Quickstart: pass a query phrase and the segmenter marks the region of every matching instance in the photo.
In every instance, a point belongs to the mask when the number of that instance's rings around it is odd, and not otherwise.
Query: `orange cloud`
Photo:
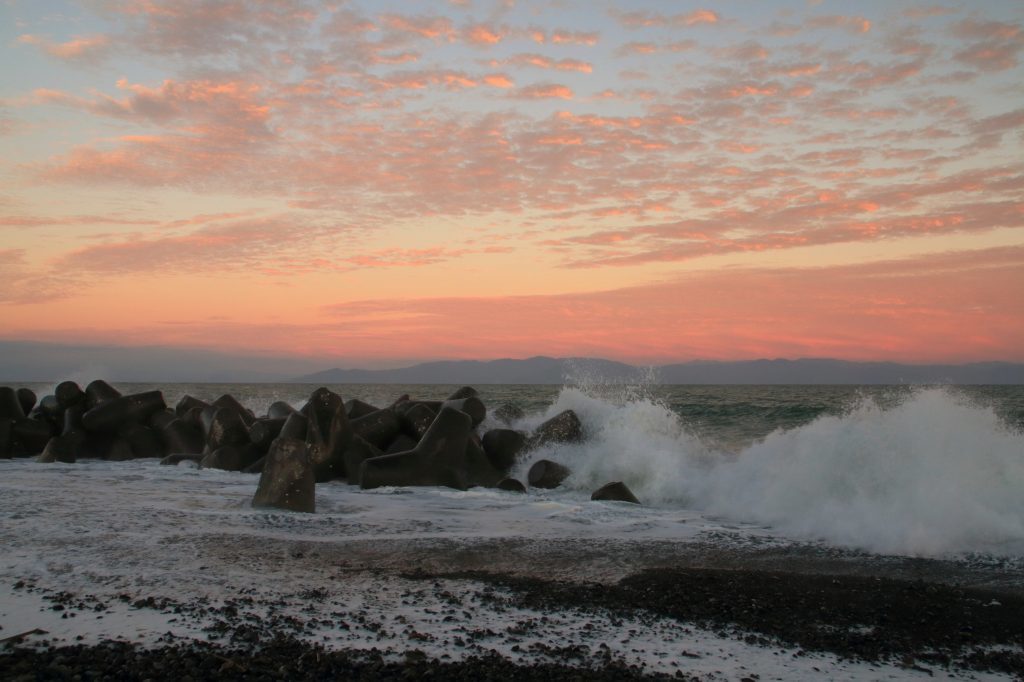
[[[829,15],[823,16],[812,17],[807,20],[806,25],[812,28],[836,28],[843,29],[849,32],[862,34],[870,31],[872,24],[870,20],[860,16]]]
[[[554,30],[551,34],[550,41],[555,44],[575,44],[589,46],[595,46],[599,41],[599,33],[595,32],[577,32],[562,30]]]
[[[567,86],[556,84],[537,84],[518,89],[514,94],[515,98],[526,99],[544,99],[553,98],[569,100],[573,98],[573,91]]]
[[[432,40],[442,39],[450,41],[455,39],[456,32],[451,20],[443,17],[427,17],[419,16],[415,17],[393,14],[386,14],[381,17],[381,24],[389,29],[412,34]]]
[[[41,49],[49,55],[63,60],[88,62],[98,60],[106,56],[110,49],[111,45],[110,37],[106,35],[79,36],[62,43],[54,42],[46,37],[29,34],[24,34],[18,37],[18,43],[33,45]]]
[[[704,9],[699,9],[688,13],[682,13],[668,16],[662,14],[638,11],[617,14],[618,21],[627,28],[665,27],[669,26],[680,27],[693,26],[703,24],[717,24],[721,18],[715,11]]]
[[[492,60],[491,65],[497,66],[502,64],[516,66],[529,66],[543,69],[567,71],[575,71],[583,73],[591,73],[593,69],[591,64],[584,61],[572,59],[564,59],[556,60],[542,55],[531,53],[520,53],[503,60]]]
[[[505,89],[514,87],[515,85],[514,81],[506,74],[489,74],[483,79],[486,84],[496,87]]]
[[[484,24],[474,24],[463,29],[463,36],[465,41],[471,44],[479,46],[488,46],[496,44],[502,40],[506,32],[504,29]]]
[[[983,71],[1002,71],[1017,66],[1020,53],[1024,50],[1024,31],[1020,25],[994,21],[979,21],[969,19],[956,23],[952,28],[952,35],[968,42],[967,46],[954,56],[958,61]]]

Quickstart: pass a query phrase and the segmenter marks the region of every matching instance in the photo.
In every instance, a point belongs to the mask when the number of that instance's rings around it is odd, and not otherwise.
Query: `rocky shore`
[[[113,640],[89,645],[28,644],[40,634],[8,638],[0,660],[5,679],[33,680],[148,679],[359,679],[364,680],[429,679],[538,680],[723,679],[705,671],[694,674],[687,668],[702,656],[681,646],[675,676],[619,660],[608,646],[555,641],[528,644],[536,658],[528,664],[508,659],[498,649],[510,639],[526,642],[542,631],[542,620],[571,610],[583,629],[602,619],[621,626],[618,635],[626,641],[665,618],[774,652],[782,648],[793,659],[831,653],[840,660],[882,665],[925,676],[995,672],[1019,679],[1024,673],[1024,596],[997,591],[874,577],[799,574],[732,569],[650,569],[610,584],[568,582],[490,573],[434,575],[413,571],[402,578],[419,584],[423,594],[447,600],[442,618],[457,618],[475,603],[510,611],[523,609],[542,615],[527,620],[508,619],[514,626],[500,633],[490,629],[467,630],[445,646],[467,654],[457,661],[428,656],[416,645],[434,636],[414,629],[407,632],[408,648],[404,651],[326,647],[303,637],[310,624],[274,614],[274,603],[256,604],[244,597],[220,605],[141,599],[131,606],[203,621],[210,641],[184,641],[171,637],[149,648]],[[51,607],[69,613],[108,608],[99,600],[65,594],[50,595]],[[387,626],[372,611],[351,614],[347,627],[377,630]],[[444,581],[458,580],[464,589],[457,594],[449,591]],[[309,601],[323,600],[325,593],[313,591],[302,596]],[[755,665],[741,679],[761,679]],[[246,606],[262,606],[264,617],[255,616]],[[810,667],[828,677],[826,663]]]
[[[188,679],[760,680],[785,679],[1024,678],[1024,565],[1018,557],[960,557],[933,559],[885,556],[780,538],[764,527],[735,525],[694,511],[648,508],[618,481],[579,494],[559,487],[571,472],[557,461],[520,459],[539,447],[544,457],[587,438],[578,418],[567,410],[530,429],[517,430],[514,405],[489,411],[469,387],[441,400],[399,399],[380,408],[318,388],[301,408],[277,402],[258,416],[229,395],[207,402],[188,396],[169,409],[158,390],[125,395],[100,381],[82,389],[66,381],[41,400],[15,389],[0,390],[0,452],[15,459],[0,463],[0,541],[8,560],[0,569],[0,677],[19,680]]]
[[[189,460],[205,468],[262,474],[252,506],[315,513],[315,484],[341,479],[368,489],[390,486],[444,486],[462,490],[478,486],[526,493],[526,485],[508,476],[516,461],[525,452],[547,444],[579,442],[585,438],[579,417],[571,410],[561,411],[528,433],[504,427],[479,430],[489,413],[477,390],[466,385],[442,400],[419,400],[403,394],[385,408],[354,399],[347,400],[324,386],[314,390],[300,409],[280,400],[259,416],[228,393],[209,403],[187,394],[171,409],[160,389],[126,395],[99,378],[82,389],[75,381],[64,381],[40,400],[31,389],[0,386],[0,458],[35,457],[39,462],[72,464],[83,458],[120,461],[157,457],[170,466]],[[564,465],[542,459],[528,472],[529,486],[548,490],[559,486],[571,473]],[[594,500],[641,503],[621,481],[611,481],[594,491]],[[506,427],[523,414],[517,405],[504,404],[494,414]]]

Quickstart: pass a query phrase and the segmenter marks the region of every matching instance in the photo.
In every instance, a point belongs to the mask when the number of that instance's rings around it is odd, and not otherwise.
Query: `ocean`
[[[258,475],[159,464],[155,459],[42,465],[31,460],[0,460],[0,544],[6,548],[0,571],[0,625],[5,633],[37,627],[50,633],[51,642],[121,640],[153,645],[179,637],[213,641],[217,608],[232,608],[257,619],[287,618],[289,633],[329,647],[388,652],[400,658],[411,645],[427,656],[459,658],[485,650],[451,648],[467,632],[512,632],[510,623],[533,623],[540,642],[567,642],[594,652],[607,642],[618,659],[671,674],[679,664],[713,679],[741,679],[748,668],[788,679],[815,679],[823,669],[834,679],[907,678],[906,669],[848,662],[827,652],[809,656],[749,642],[668,619],[633,624],[589,611],[513,609],[467,577],[436,578],[427,590],[407,573],[420,570],[448,576],[481,570],[562,580],[612,582],[652,566],[713,566],[885,576],[1024,591],[1024,386],[670,386],[593,383],[564,386],[477,385],[489,410],[511,402],[524,410],[513,426],[527,431],[562,410],[573,409],[583,422],[583,443],[545,445],[521,458],[512,474],[524,482],[531,463],[543,457],[563,463],[573,472],[561,488],[520,494],[493,489],[385,488],[365,491],[341,481],[317,484],[315,515],[251,508]],[[259,415],[278,399],[299,407],[317,386],[292,384],[114,384],[123,393],[159,388],[171,406],[186,393],[208,401],[228,392]],[[420,399],[442,399],[460,387],[436,385],[334,385],[340,395],[384,407],[404,393]],[[610,481],[624,481],[643,504],[590,501],[590,492]],[[520,663],[544,658],[513,635],[494,638],[492,650]],[[456,616],[441,618],[454,593],[479,596]],[[75,594],[77,618],[49,610],[53,600]],[[351,623],[356,611],[378,623],[363,633]],[[409,632],[430,633],[430,640],[409,641]],[[479,431],[501,425],[490,414]],[[40,397],[54,386],[31,385]],[[151,596],[166,601],[139,608]],[[630,626],[639,636],[620,638]]]
[[[559,492],[571,497],[585,495],[608,481],[623,480],[648,508],[659,511],[679,509],[703,512],[736,522],[768,526],[782,538],[811,540],[887,554],[934,556],[972,552],[1024,556],[1024,412],[1024,386],[695,386],[606,383],[593,379],[569,385],[480,385],[476,387],[490,411],[507,402],[520,407],[525,416],[511,426],[527,431],[562,410],[573,409],[581,419],[586,437],[582,444],[551,444],[527,454],[513,473],[523,481],[532,462],[545,457],[568,465],[573,473]],[[258,415],[279,399],[299,408],[317,385],[283,384],[118,384],[123,393],[160,389],[171,406],[187,393],[209,402],[228,392]],[[426,400],[443,399],[459,387],[452,385],[349,384],[328,386],[345,399],[356,398],[384,407],[403,394]],[[505,426],[489,416],[478,431]],[[30,385],[40,396],[52,390],[53,385]]]

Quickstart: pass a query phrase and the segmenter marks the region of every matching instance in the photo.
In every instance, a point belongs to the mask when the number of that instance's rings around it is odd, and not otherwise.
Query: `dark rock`
[[[345,404],[346,413],[349,419],[356,419],[375,412],[380,409],[370,404],[358,399],[349,399]]]
[[[217,408],[210,423],[206,438],[205,453],[209,454],[224,446],[240,446],[250,443],[248,429],[241,416],[236,410],[229,408]]]
[[[180,417],[182,417],[191,410],[198,407],[201,410],[211,406],[206,402],[187,394],[178,401],[175,407],[175,413]]]
[[[418,441],[426,432],[436,416],[436,412],[427,405],[421,402],[408,402],[403,404],[401,409],[396,409],[403,432]]]
[[[22,408],[21,402],[18,398],[17,393],[14,389],[3,385],[0,389],[0,419],[5,420],[13,420],[25,418],[27,414]]]
[[[468,437],[463,467],[465,483],[469,487],[477,486],[492,487],[505,476],[504,472],[498,471],[491,463],[484,449],[479,436],[471,432]]]
[[[546,421],[536,428],[529,441],[529,447],[533,448],[550,443],[579,442],[582,438],[582,425],[577,415],[571,410],[566,410]]]
[[[470,397],[452,400],[448,400],[442,403],[442,407],[451,407],[464,412],[472,418],[474,428],[480,424],[486,417],[487,412],[485,404],[477,397],[471,395]]]
[[[305,440],[308,428],[308,420],[306,416],[301,413],[296,411],[289,415],[286,420],[278,437],[281,438]]]
[[[144,423],[153,413],[166,409],[166,405],[161,391],[150,391],[142,393],[120,396],[103,402],[85,412],[82,418],[82,424],[85,429],[96,432],[114,432],[124,425],[130,423]],[[89,385],[93,386],[96,382]]]
[[[13,422],[7,419],[0,419],[0,458],[10,459],[13,455],[12,426]]]
[[[266,462],[266,454],[257,460],[253,463],[241,470],[243,473],[256,474],[262,473],[264,467]]]
[[[519,453],[523,451],[526,443],[526,436],[520,432],[509,429],[493,429],[486,432],[482,439],[482,445],[492,465],[495,469],[506,474],[515,464]]]
[[[79,402],[71,405],[64,409],[62,417],[62,434],[67,434],[71,432],[84,432],[84,428],[81,421],[85,411],[85,405],[83,400]]]
[[[128,461],[134,459],[135,455],[129,442],[119,436],[115,436],[104,442],[106,448],[100,453],[102,458],[108,461]]]
[[[223,409],[230,409],[236,411],[247,427],[251,425],[255,421],[255,417],[252,412],[241,404],[231,394],[224,394],[217,399],[211,404],[214,408]]]
[[[546,459],[542,459],[534,463],[531,467],[528,473],[528,482],[531,487],[543,488],[550,489],[558,487],[571,473],[569,469],[562,465]]]
[[[472,397],[478,397],[479,393],[475,388],[468,386],[463,386],[454,392],[445,399],[448,401],[455,400],[459,400]]]
[[[60,435],[52,437],[47,443],[43,451],[38,458],[38,461],[42,463],[75,463],[83,438],[82,434],[70,434],[68,435]]]
[[[41,419],[47,421],[56,427],[61,424],[63,420],[64,409],[55,395],[45,395],[39,402],[29,416],[34,419]]]
[[[249,437],[253,444],[265,452],[269,449],[271,442],[278,437],[287,419],[285,418],[265,418],[257,419],[249,428]]]
[[[86,395],[75,381],[65,381],[58,384],[54,390],[54,394],[61,408],[66,409],[71,406],[83,403],[86,399]]]
[[[258,508],[274,508],[311,513],[315,512],[315,481],[312,462],[304,442],[296,439],[278,438],[273,444],[266,457],[265,464],[251,505]]]
[[[273,419],[287,419],[289,416],[297,411],[292,405],[284,401],[276,401],[269,406],[267,414],[268,418]]]
[[[118,434],[129,446],[132,452],[133,458],[162,458],[165,454],[161,440],[157,432],[150,428],[139,424],[128,424],[120,429]]]
[[[203,416],[205,409],[211,409],[211,418],[213,411],[208,405],[206,408],[200,407],[195,407],[188,410],[180,417],[182,421],[202,434],[204,440],[206,433],[206,426],[204,423]]]
[[[200,467],[206,469],[219,469],[229,471],[241,471],[258,461],[262,456],[251,443],[241,445],[226,445],[218,448],[212,452],[206,454],[199,462]]]
[[[201,454],[205,444],[202,432],[194,426],[186,423],[184,419],[179,418],[171,421],[162,429],[157,431],[166,452],[175,453]]]
[[[104,403],[120,398],[122,394],[103,380],[98,379],[89,383],[85,388],[87,410],[90,410]]]
[[[493,411],[493,416],[500,421],[510,426],[515,421],[522,419],[525,415],[524,411],[518,406],[510,402],[506,402]]]
[[[148,420],[148,426],[159,432],[165,428],[172,421],[179,419],[175,411],[169,408],[153,413]]]
[[[22,387],[17,389],[16,394],[22,409],[23,414],[28,415],[36,404],[37,398],[36,394],[30,389]]]
[[[379,448],[384,449],[397,435],[400,429],[397,413],[392,408],[384,408],[359,418],[353,419],[350,423],[353,433],[361,437],[368,442]]]
[[[386,486],[425,486],[444,485],[461,488],[465,487],[465,477],[463,473],[467,444],[472,427],[472,419],[462,411],[451,408],[442,408],[424,436],[413,450],[371,458],[363,462],[359,484],[365,489]]]
[[[620,482],[610,482],[592,493],[591,500],[598,501],[618,501],[627,502],[640,505],[639,501],[624,483]]]
[[[315,390],[301,412],[306,415],[308,421],[306,441],[314,470],[314,475],[317,483],[344,477],[345,473],[343,454],[353,439],[353,430],[350,426],[342,397],[326,388],[322,387]]]
[[[389,445],[384,454],[390,454],[407,451],[412,449],[417,445],[418,440],[404,433],[400,433]]]
[[[32,456],[40,454],[44,449],[51,437],[55,435],[55,431],[49,423],[27,418],[21,418],[13,421],[11,428],[11,434],[12,450],[15,456]]]
[[[350,484],[359,485],[361,480],[361,475],[362,463],[367,460],[384,454],[380,449],[358,436],[354,436],[349,446],[344,452],[343,457],[347,479]]]
[[[522,493],[526,493],[526,488],[522,482],[514,478],[504,478],[496,484],[496,488],[507,491]]]

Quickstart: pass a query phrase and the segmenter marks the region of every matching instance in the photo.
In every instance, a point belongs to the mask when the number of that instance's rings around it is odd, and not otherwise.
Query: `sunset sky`
[[[911,362],[1024,361],[1024,2],[770,1],[435,0],[303,2],[227,0],[0,1],[0,339],[83,344],[184,347],[325,359],[342,366],[393,366],[431,359],[593,355],[637,363],[716,359],[827,357]]]

